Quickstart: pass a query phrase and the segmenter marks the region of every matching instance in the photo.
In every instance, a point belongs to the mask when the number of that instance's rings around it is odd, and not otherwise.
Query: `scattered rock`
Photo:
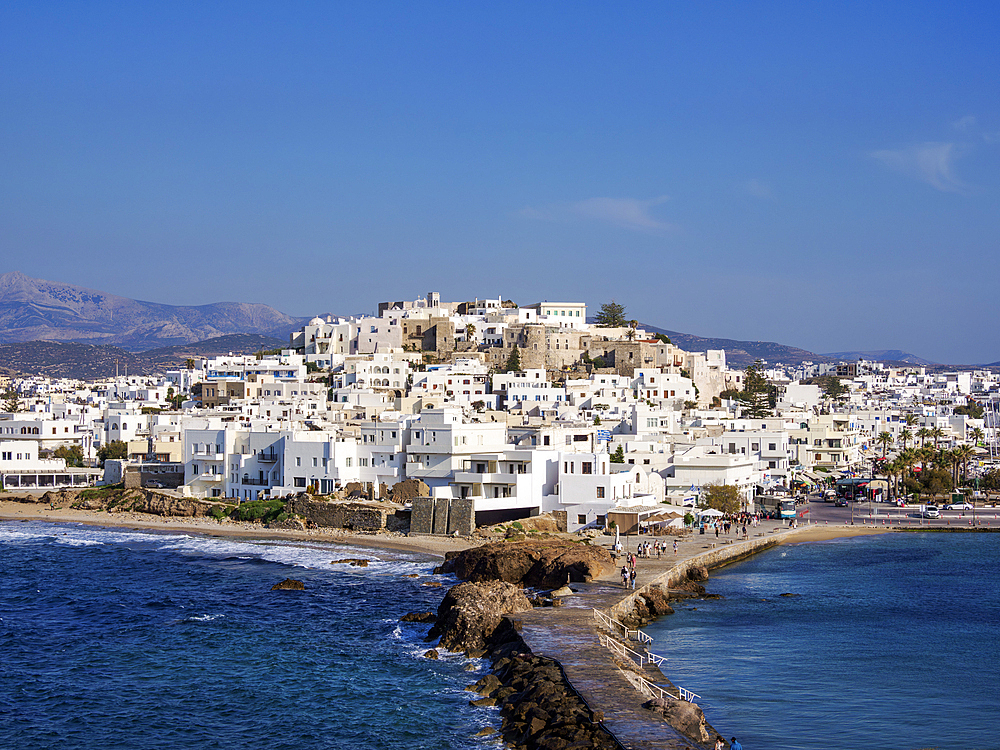
[[[415,612],[409,613],[399,619],[404,622],[433,623],[436,619],[436,615],[432,612]]]
[[[709,579],[709,574],[707,568],[704,566],[693,566],[687,570],[687,576],[690,581],[701,582]]]
[[[779,596],[786,597],[795,597],[799,596],[799,594],[793,593],[783,593]]]
[[[305,590],[305,586],[303,582],[295,579],[288,578],[283,581],[272,586],[271,591],[280,590]]]
[[[443,585],[439,582],[435,581],[430,581],[432,582],[424,582],[420,585],[430,587],[440,587]]]
[[[503,685],[497,676],[493,674],[488,674],[472,685],[465,689],[479,693],[484,696],[490,696]]]
[[[419,578],[421,574],[412,573],[410,574],[406,574],[402,577],[411,578]]]
[[[497,730],[493,728],[485,728],[478,731],[474,736],[483,737],[487,737],[497,733]]]
[[[423,656],[428,659],[435,660],[439,659],[439,652],[435,649],[430,649],[424,653]]]
[[[491,707],[497,705],[497,700],[493,698],[486,697],[469,701],[469,705],[477,707]]]
[[[368,567],[369,563],[369,560],[356,558],[347,558],[343,559],[331,561],[331,565],[344,564],[348,564],[354,567]]]
[[[563,586],[551,592],[552,597],[560,597],[573,595],[575,592],[568,586]]]

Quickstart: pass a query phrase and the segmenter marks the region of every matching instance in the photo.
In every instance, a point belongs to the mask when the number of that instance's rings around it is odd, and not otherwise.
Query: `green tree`
[[[660,342],[666,344],[670,344],[672,343],[669,337],[662,333],[658,333],[654,335],[654,339]]]
[[[625,316],[625,307],[613,301],[603,304],[595,317],[595,322],[598,327],[623,327],[627,324]]]
[[[97,456],[102,468],[106,460],[111,459],[122,459],[127,458],[128,452],[128,447],[126,443],[122,441],[114,440],[103,445],[98,449]]]
[[[903,450],[907,450],[908,442],[913,439],[913,435],[912,431],[905,427],[900,433],[900,439],[902,443]]]
[[[518,372],[522,370],[520,359],[518,346],[514,344],[504,368],[504,372]]]
[[[21,410],[21,402],[18,393],[14,391],[8,391],[3,394],[4,404],[4,412],[15,413]]]
[[[486,404],[484,400],[478,400],[471,403],[472,408],[476,411],[480,412],[484,411]]]
[[[75,444],[70,446],[60,446],[53,451],[53,458],[64,458],[68,467],[83,467],[84,463],[84,459],[82,449],[80,445]]]
[[[875,439],[875,443],[881,446],[882,452],[882,457],[884,458],[888,449],[894,442],[892,435],[887,430],[879,433]]]
[[[975,456],[975,450],[971,445],[964,444],[956,447],[953,451],[953,455],[960,464],[962,468],[961,476],[957,478],[956,484],[968,482],[968,462]]]
[[[610,462],[615,463],[624,464],[625,460],[623,446],[619,444],[616,449],[610,456]]]
[[[839,399],[845,396],[848,392],[847,387],[843,385],[839,377],[831,375],[826,375],[816,379],[825,397],[832,399]]]
[[[703,505],[728,514],[736,513],[740,511],[742,498],[737,486],[726,484],[709,484],[704,487],[701,494],[701,501]]]
[[[743,411],[745,416],[752,418],[763,418],[771,415],[771,387],[763,374],[763,363],[758,359],[746,369],[744,376],[743,389],[738,397],[744,406]]]
[[[931,431],[927,428],[923,427],[917,430],[916,435],[921,441],[921,449],[925,446],[926,441],[931,435]]]
[[[984,440],[985,434],[982,428],[975,427],[970,430],[970,436],[974,442],[975,446],[979,446],[982,442]]]
[[[967,404],[954,407],[954,414],[959,415],[966,415],[974,419],[982,419],[984,412],[984,406],[974,401],[969,401]]]
[[[598,426],[602,424],[601,419],[599,415],[595,415],[594,418],[593,425]]]
[[[195,368],[195,363],[194,359],[189,358],[185,360],[185,365],[186,369],[190,370],[194,370]]]

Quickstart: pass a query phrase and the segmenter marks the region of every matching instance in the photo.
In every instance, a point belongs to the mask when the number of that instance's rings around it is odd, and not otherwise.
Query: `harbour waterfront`
[[[436,609],[443,588],[423,584],[449,582],[431,573],[434,563],[428,556],[385,551],[365,569],[329,565],[334,559],[358,556],[358,549],[316,542],[216,538],[32,521],[0,523],[0,640],[4,656],[0,668],[0,726],[7,746],[30,750],[58,745],[69,748],[478,748],[498,746],[495,740],[473,736],[496,720],[493,710],[469,707],[466,687],[485,666],[479,661],[445,653],[436,661],[424,658],[426,625],[398,622],[407,611]],[[270,591],[271,585],[289,576],[304,581],[306,592]]]
[[[997,631],[1000,626],[1000,584],[994,574],[1000,561],[1000,537],[990,534],[897,533],[839,539],[820,543],[788,544],[713,572],[707,588],[724,599],[693,602],[646,628],[660,652],[670,656],[664,670],[673,680],[699,693],[707,717],[726,737],[736,735],[747,748],[838,748],[876,747],[896,750],[931,747],[942,749],[1000,748],[994,727],[1000,722],[994,667],[1000,657]]]

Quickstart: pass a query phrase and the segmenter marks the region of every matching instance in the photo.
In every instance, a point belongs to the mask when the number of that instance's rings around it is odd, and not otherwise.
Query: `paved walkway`
[[[588,584],[571,584],[577,594],[565,598],[565,606],[558,608],[538,608],[517,616],[523,621],[522,636],[534,654],[552,658],[560,662],[570,682],[594,711],[604,711],[604,724],[627,750],[646,750],[654,748],[673,750],[701,748],[641,705],[651,697],[635,688],[615,662],[615,657],[599,640],[598,624],[594,618],[593,610],[609,611],[634,592],[622,588],[617,569]],[[677,556],[670,550],[659,559],[639,559],[637,563],[637,589],[649,584],[681,563],[693,564],[695,558],[724,549],[738,553],[736,535],[723,535],[717,540],[714,533],[679,538]],[[780,523],[770,522],[748,531],[751,541],[772,537],[781,529]],[[669,688],[674,686],[654,667],[649,667],[645,676],[651,682]],[[637,543],[635,537],[621,540],[634,551]],[[665,655],[655,642],[648,647],[655,653]],[[597,541],[607,547],[612,543],[608,536]],[[661,537],[672,544],[673,537]],[[629,645],[637,651],[643,650],[634,644]]]

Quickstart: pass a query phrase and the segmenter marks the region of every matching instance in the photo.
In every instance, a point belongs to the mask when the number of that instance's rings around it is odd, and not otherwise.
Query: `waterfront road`
[[[884,503],[857,502],[839,507],[811,496],[809,500],[799,505],[800,521],[814,524],[879,525],[888,525],[905,528],[1000,528],[1000,508],[992,505],[979,506],[972,510],[956,511],[940,510],[940,518],[934,519],[922,518],[920,507],[916,505],[901,507]]]

